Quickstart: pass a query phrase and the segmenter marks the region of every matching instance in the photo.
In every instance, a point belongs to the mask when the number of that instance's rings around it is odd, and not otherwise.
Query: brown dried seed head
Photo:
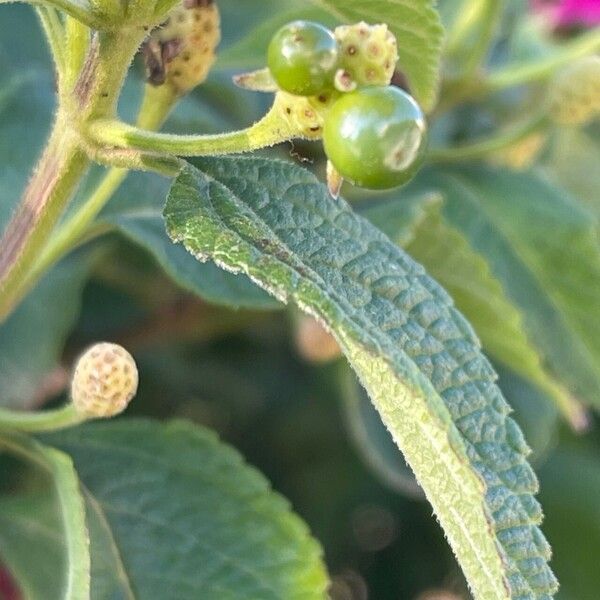
[[[76,364],[71,383],[71,396],[74,407],[80,413],[88,417],[98,418],[115,416],[124,410],[136,393],[138,385],[138,373],[136,363],[130,354],[120,345],[102,342],[94,345],[81,355]]]
[[[172,10],[166,22],[152,32],[144,48],[148,82],[154,85],[167,84],[173,86],[176,92],[181,95],[185,94],[205,80],[215,59],[215,51],[220,40],[220,18],[217,6],[214,2],[205,0],[184,0]]]

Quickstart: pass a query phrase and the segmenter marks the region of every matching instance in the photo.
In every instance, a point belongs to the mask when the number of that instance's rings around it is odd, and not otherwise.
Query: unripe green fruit
[[[354,184],[370,189],[385,189],[394,187],[406,182],[416,173],[422,161],[426,143],[426,125],[423,113],[412,97],[398,88],[389,86],[364,88],[340,96],[327,113],[323,133],[323,140],[326,154],[340,175]]]
[[[331,31],[319,24],[307,21],[295,21],[284,26],[273,36],[268,49],[268,66],[280,89],[294,95],[305,96],[317,95],[323,91],[333,87],[333,78],[337,69],[338,53],[337,43]]]
[[[163,25],[152,32],[144,47],[144,53],[149,84],[157,86],[165,84],[171,85],[178,95],[186,94],[205,80],[215,60],[215,51],[220,39],[220,18],[218,8],[213,0],[182,0],[182,2],[171,11],[167,20]]]
[[[336,87],[342,91],[351,91],[357,87],[373,85],[385,86],[390,84],[398,59],[397,44],[396,39],[385,24],[369,25],[363,21],[357,24],[340,26],[336,28],[334,34],[339,46],[339,67],[335,81]]]
[[[71,384],[71,397],[73,405],[77,412],[87,417],[95,418],[110,417],[121,413],[127,406],[136,393],[138,384],[138,373],[136,363],[130,354],[122,347],[116,344],[108,343],[98,343],[89,348],[77,361]]]
[[[593,55],[579,59],[558,75],[551,85],[549,92],[548,109],[550,118],[555,122],[562,125],[581,125],[588,122],[600,113],[600,56]]]

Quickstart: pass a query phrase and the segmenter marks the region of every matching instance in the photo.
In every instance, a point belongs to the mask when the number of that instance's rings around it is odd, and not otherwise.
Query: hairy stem
[[[50,236],[55,225],[91,163],[83,146],[79,131],[86,119],[114,117],[118,96],[133,56],[145,34],[142,28],[96,33],[87,55],[72,95],[60,97],[60,107],[50,139],[19,204],[0,241],[3,251],[0,257],[0,323],[8,315],[22,296],[28,274]]]
[[[77,245],[86,234],[91,224],[125,179],[129,169],[112,167],[107,173],[91,195],[83,204],[56,232],[48,242],[28,276],[27,287],[31,286],[52,266],[68,253],[70,249]],[[162,86],[158,88],[148,85],[140,109],[137,122],[140,127],[158,130],[175,104],[177,99],[168,86]]]
[[[82,23],[94,28],[101,28],[104,24],[102,20],[94,12],[90,3],[86,0],[21,0],[23,1],[38,6],[40,5],[58,9],[73,17]],[[19,0],[0,0],[0,4],[11,3]]]
[[[55,66],[57,74],[57,79],[60,85],[65,66],[65,52],[64,43],[65,33],[63,25],[56,9],[45,6],[36,7],[36,13],[40,21],[48,42]]]
[[[65,116],[59,114],[48,145],[38,164],[21,200],[19,207],[8,224],[0,243],[2,250],[0,257],[0,322],[8,315],[18,298],[22,278],[36,258],[47,240],[67,201],[71,197],[88,167],[89,160],[78,144],[77,140],[72,131],[65,122]]]
[[[246,152],[274,145],[298,137],[302,134],[281,118],[280,111],[274,107],[259,121],[246,129],[214,135],[181,135],[153,132],[116,121],[101,120],[91,124],[88,130],[89,136],[97,143],[107,146],[126,148],[185,156],[215,155]]]

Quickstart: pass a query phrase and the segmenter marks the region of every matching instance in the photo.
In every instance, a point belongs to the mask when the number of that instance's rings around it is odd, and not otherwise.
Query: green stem
[[[118,96],[133,56],[145,34],[141,27],[110,32],[99,32],[89,52],[72,95],[67,96],[61,95],[59,112],[48,144],[25,191],[18,208],[8,225],[0,242],[3,249],[0,259],[0,322],[5,319],[26,291],[29,273],[49,238],[55,225],[88,169],[90,161],[81,144],[81,138],[79,130],[88,119],[112,117],[115,113]]]
[[[301,136],[301,132],[295,129],[281,117],[279,109],[274,107],[260,121],[243,130],[213,135],[182,135],[158,133],[142,129],[117,121],[101,120],[91,124],[88,130],[89,136],[97,143],[107,146],[126,148],[185,156],[216,155],[246,152],[274,145]]]
[[[8,315],[20,297],[20,290],[23,278],[47,241],[56,222],[89,166],[89,159],[80,148],[77,140],[65,119],[65,115],[59,115],[47,147],[25,191],[18,209],[10,221],[0,242],[2,249],[0,257],[0,322]]]
[[[473,143],[455,147],[433,149],[428,152],[428,159],[432,162],[455,162],[482,158],[495,152],[502,150],[515,144],[532,134],[546,127],[548,122],[546,115],[541,115],[536,117],[532,120],[503,132],[496,136]]]
[[[87,419],[76,411],[72,404],[70,403],[58,409],[31,412],[17,411],[0,408],[0,427],[3,427],[31,433],[53,431],[70,427],[79,424]]]
[[[90,29],[85,25],[71,17],[67,16],[65,20],[65,29],[64,34],[66,41],[66,53],[64,65],[64,89],[69,91],[73,88],[82,69],[90,44]]]
[[[57,73],[57,78],[60,84],[64,73],[65,65],[65,54],[64,41],[65,35],[64,28],[56,9],[45,6],[36,7],[36,12],[46,36],[55,65]]]
[[[91,195],[76,212],[63,223],[49,241],[28,276],[27,287],[31,287],[49,268],[55,264],[83,239],[88,232],[90,226],[103,208],[123,182],[130,170],[122,168],[110,168],[107,173]],[[159,129],[176,103],[177,97],[169,86],[156,87],[147,85],[137,121],[139,126],[150,129]]]
[[[579,36],[564,45],[558,50],[546,58],[527,63],[507,67],[489,74],[484,83],[484,90],[489,91],[495,91],[545,78],[552,75],[557,69],[570,64],[573,60],[591,54],[600,50],[600,30],[596,29]]]
[[[102,19],[97,16],[92,9],[90,3],[85,0],[20,0],[30,4],[37,5],[45,5],[62,11],[90,27],[98,29],[102,28],[105,24]],[[17,2],[18,0],[0,0],[0,4]]]

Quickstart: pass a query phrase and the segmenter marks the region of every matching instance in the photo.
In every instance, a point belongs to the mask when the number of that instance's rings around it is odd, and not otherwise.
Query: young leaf
[[[249,598],[314,600],[326,598],[327,577],[319,546],[310,536],[305,524],[291,512],[287,502],[271,490],[265,478],[245,464],[236,452],[221,442],[208,430],[182,422],[163,424],[150,421],[123,421],[90,425],[46,436],[45,440],[71,455],[87,494],[88,505],[105,541],[100,545],[113,556],[104,556],[105,564],[117,563],[136,598],[227,598],[232,600]],[[91,532],[98,534],[98,527],[90,527]],[[99,594],[94,600],[109,598]],[[98,559],[92,555],[93,566]]]
[[[475,167],[448,168],[425,172],[421,178],[423,188],[443,191],[445,196],[444,214],[450,223],[463,232],[473,248],[487,260],[495,277],[500,281],[507,295],[521,310],[528,335],[539,350],[546,364],[575,395],[595,406],[600,406],[600,322],[595,316],[600,300],[600,249],[595,224],[589,213],[575,202],[570,196],[535,172],[521,173],[497,170],[479,165]]]
[[[57,586],[63,600],[90,600],[90,559],[88,533],[85,520],[84,501],[79,488],[79,482],[70,457],[58,450],[43,445],[34,440],[23,435],[3,430],[0,434],[0,450],[7,451],[39,468],[48,475],[53,486],[59,511],[61,535],[65,549],[63,570],[59,583],[53,572],[48,581],[48,587]],[[30,562],[28,567],[20,565],[24,570],[23,581],[32,586],[29,590],[34,598],[39,578],[27,576],[27,571],[33,568]],[[20,545],[14,553],[6,553],[10,557],[16,557],[14,566],[19,577],[18,557],[26,554],[31,561],[32,556]],[[9,537],[11,526],[18,526],[19,518],[28,521],[27,516],[21,512],[27,507],[23,505],[16,508],[17,523],[14,523],[8,514]],[[6,544],[5,534],[0,536],[0,548]],[[41,563],[47,558],[38,555]],[[44,532],[42,527],[42,542],[44,545]],[[53,566],[53,561],[47,566]],[[40,600],[45,596],[39,596]]]
[[[525,457],[528,450],[518,426],[508,416],[509,409],[494,381],[496,375],[481,353],[477,338],[462,316],[453,307],[449,296],[409,257],[366,220],[354,214],[343,200],[332,200],[325,187],[306,171],[290,164],[256,158],[198,159],[197,167],[185,166],[172,187],[165,210],[167,228],[174,241],[180,242],[201,261],[212,260],[227,270],[246,273],[282,301],[290,301],[321,320],[335,335],[429,499],[477,598],[547,598],[557,586],[547,563],[551,551],[537,526],[541,519],[541,509],[533,497],[538,482]]]
[[[443,37],[443,28],[433,0],[344,0],[312,0],[316,5],[324,8],[343,22],[354,23],[362,20],[372,23],[386,23],[397,37],[400,69],[406,75],[413,95],[426,111],[431,110],[435,105],[436,101]]]

